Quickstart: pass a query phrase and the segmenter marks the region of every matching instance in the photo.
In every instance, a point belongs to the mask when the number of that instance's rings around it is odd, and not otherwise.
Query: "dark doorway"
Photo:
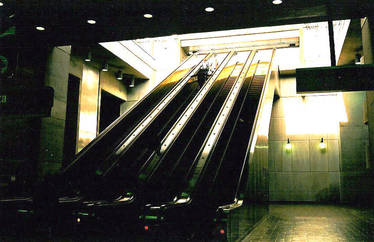
[[[120,116],[120,108],[121,104],[125,101],[103,90],[101,92],[100,119],[99,128],[99,132],[101,132],[107,127],[117,118]]]
[[[80,80],[77,76],[69,75],[68,84],[67,100],[66,113],[65,127],[64,138],[64,163],[67,164],[74,158],[76,150],[77,136],[78,126],[79,96],[80,84]]]

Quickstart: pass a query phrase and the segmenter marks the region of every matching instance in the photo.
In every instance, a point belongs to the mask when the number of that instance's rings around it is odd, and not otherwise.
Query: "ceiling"
[[[20,44],[33,46],[41,44],[58,45],[79,43],[81,45],[106,41],[122,40],[169,35],[244,28],[321,21],[329,18],[334,19],[356,18],[371,15],[374,11],[374,0],[341,0],[337,1],[319,0],[285,0],[279,5],[273,5],[271,0],[140,0],[0,0],[5,5],[0,8],[2,30],[16,24],[16,38]],[[208,13],[203,10],[208,6],[214,7],[215,11]],[[151,13],[154,17],[148,20],[142,16],[146,13]],[[46,31],[36,31],[35,26],[44,26]],[[94,19],[97,23],[93,25],[87,23],[87,19]]]

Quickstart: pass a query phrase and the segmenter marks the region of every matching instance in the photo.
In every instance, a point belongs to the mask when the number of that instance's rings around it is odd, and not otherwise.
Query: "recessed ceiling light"
[[[149,19],[153,17],[153,15],[148,13],[147,13],[143,15],[144,17]]]
[[[278,5],[282,3],[284,1],[280,0],[274,0],[271,2],[275,5]]]
[[[87,20],[88,25],[89,24],[93,24],[91,25],[96,24],[96,21],[92,19],[91,19]]]
[[[215,9],[212,7],[206,7],[205,10],[207,12],[213,12]]]
[[[4,5],[3,2],[0,2],[0,7]]]
[[[39,31],[44,31],[45,29],[45,27],[40,26],[36,26],[36,29]]]

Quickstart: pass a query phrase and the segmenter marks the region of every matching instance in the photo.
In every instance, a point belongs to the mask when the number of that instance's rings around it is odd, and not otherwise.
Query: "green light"
[[[320,148],[321,150],[325,150],[326,148],[326,143],[324,143],[324,139],[322,138],[321,137]]]
[[[28,213],[29,211],[28,210],[20,209],[16,211],[20,212],[18,213]]]
[[[78,212],[78,215],[87,216],[90,214],[88,213],[82,212]]]
[[[157,216],[153,216],[147,215],[146,214],[145,219],[150,220],[156,220],[159,218]]]
[[[291,151],[292,147],[292,143],[291,145],[289,137],[287,140],[287,144],[285,146],[286,151]]]

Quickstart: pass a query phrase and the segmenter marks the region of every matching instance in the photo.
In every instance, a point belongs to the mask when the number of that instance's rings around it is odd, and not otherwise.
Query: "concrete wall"
[[[55,47],[51,52],[48,59],[45,78],[45,86],[51,86],[54,90],[54,102],[51,113],[51,116],[46,118],[42,118],[41,124],[40,135],[39,167],[40,176],[57,171],[61,166],[63,159],[64,131],[65,125],[68,80],[70,61],[70,46],[66,46],[64,47]]]
[[[344,102],[348,117],[348,122],[340,125],[341,145],[341,178],[342,200],[345,202],[368,201],[374,192],[371,187],[373,182],[371,176],[369,160],[369,137],[368,126],[364,123],[365,117],[365,99],[366,97],[365,92],[352,92],[343,94]]]
[[[332,105],[325,105],[326,102],[336,101],[337,104],[339,99],[336,95],[315,96],[303,97],[296,95],[296,83],[294,78],[282,78],[280,85],[281,97],[274,102],[270,126],[269,143],[269,191],[270,201],[335,201],[340,199],[340,155],[339,122],[335,118],[336,113]],[[321,138],[324,138],[324,142],[327,146],[326,150],[321,150],[319,146]],[[285,149],[288,137],[292,146],[291,150]],[[315,120],[313,116],[319,117]]]

